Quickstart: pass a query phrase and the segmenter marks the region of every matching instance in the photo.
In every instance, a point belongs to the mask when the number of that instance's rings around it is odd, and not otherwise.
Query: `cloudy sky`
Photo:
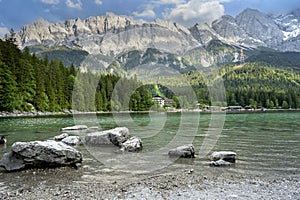
[[[208,22],[209,23],[225,14],[234,16],[241,12],[247,8],[254,8],[267,13],[284,13],[296,8],[300,8],[300,0],[0,0],[0,37],[8,30],[12,28],[17,31],[24,25],[32,22],[39,18],[43,18],[51,22],[64,21],[67,19],[79,17],[83,19],[90,16],[103,15],[109,12],[121,15],[127,15],[139,20],[151,21],[157,18],[178,22],[188,27],[196,23]]]

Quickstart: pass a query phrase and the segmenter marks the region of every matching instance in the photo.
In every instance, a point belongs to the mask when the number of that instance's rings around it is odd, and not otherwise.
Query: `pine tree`
[[[3,111],[11,111],[15,110],[16,106],[16,102],[17,86],[16,88],[17,82],[16,84],[15,78],[12,73],[9,69],[8,66],[1,62],[0,63],[0,110]]]

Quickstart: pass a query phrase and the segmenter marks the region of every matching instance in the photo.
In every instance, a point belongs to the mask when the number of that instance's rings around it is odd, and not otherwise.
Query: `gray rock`
[[[143,143],[141,139],[137,137],[133,136],[135,137],[132,137],[123,143],[122,143],[120,151],[121,149],[121,151],[136,152],[141,151],[143,147]]]
[[[59,135],[52,138],[50,138],[56,141],[60,141],[69,136],[67,133],[63,133]]]
[[[72,146],[76,146],[80,144],[81,142],[80,137],[78,136],[69,136],[61,140],[62,142],[68,145]]]
[[[231,151],[220,151],[218,152],[213,152],[210,157],[211,160],[214,161],[223,160],[231,163],[235,163],[236,159],[236,153]]]
[[[76,126],[64,127],[66,128],[61,128],[62,131],[70,131],[85,130],[89,128],[85,125],[74,125]]]
[[[90,133],[86,135],[85,139],[85,143],[88,145],[98,145],[109,144],[113,144],[117,146],[121,147],[122,143],[126,141],[129,137],[129,132],[128,128],[124,127],[116,127],[118,128],[103,131],[99,132]]]
[[[188,158],[192,158],[196,157],[194,155],[195,153],[194,146],[191,144],[187,145],[186,145],[178,147],[174,149],[171,149],[168,153],[169,156],[172,157],[179,157]]]
[[[128,49],[139,49],[139,50],[154,46],[160,49],[167,49],[175,53],[191,46],[196,45],[196,41],[190,36],[188,30],[184,27],[178,24],[161,20],[157,20],[153,23],[141,23],[134,21],[131,17],[123,16],[117,16],[113,14],[109,14],[105,16],[90,17],[84,20],[78,19],[70,19],[61,23],[51,23],[42,19],[37,20],[31,24],[25,25],[22,29],[16,36],[17,41],[19,46],[23,48],[26,46],[38,45],[53,46],[57,45],[62,46],[68,46],[73,47],[78,46],[93,55],[101,53],[109,56],[111,51],[115,55],[117,55]],[[87,38],[86,35],[93,36]],[[171,37],[176,39],[167,39]]]
[[[45,168],[49,167],[70,166],[76,166],[76,163],[82,162],[82,154],[78,151],[72,147],[65,144],[61,142],[58,142],[49,140],[47,141],[43,141],[21,142],[17,142],[12,145],[11,152],[4,154],[0,162],[0,166],[5,168],[8,171],[13,171],[20,170],[28,168]]]
[[[254,38],[264,42],[268,47],[275,48],[279,45],[281,45],[283,37],[284,37],[283,33],[279,28],[271,17],[266,14],[254,9],[246,9],[236,17],[236,22],[240,28],[242,28],[249,35]]]
[[[211,161],[210,164],[211,167],[227,167],[232,165],[233,163],[225,161],[221,159],[216,161]]]
[[[22,157],[12,151],[9,152],[4,154],[1,160],[0,161],[0,167],[2,167],[6,169],[8,171],[14,171],[18,170],[23,169],[26,167],[25,162],[22,158]]]

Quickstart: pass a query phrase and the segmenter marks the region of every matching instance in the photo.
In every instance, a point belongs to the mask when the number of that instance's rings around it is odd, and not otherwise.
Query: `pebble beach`
[[[102,199],[134,199],[138,200],[143,199],[172,199],[176,200],[183,199],[299,199],[300,193],[299,177],[273,177],[255,176],[230,173],[226,173],[226,170],[218,168],[212,173],[197,173],[197,170],[192,172],[186,170],[180,169],[170,172],[166,169],[162,172],[158,172],[154,174],[147,174],[119,176],[105,173],[93,178],[87,178],[83,173],[85,168],[73,169],[75,168],[62,167],[64,168],[46,169],[34,169],[10,173],[3,172],[0,176],[6,180],[11,179],[9,183],[1,183],[0,188],[0,199],[26,199],[30,200],[41,199]]]

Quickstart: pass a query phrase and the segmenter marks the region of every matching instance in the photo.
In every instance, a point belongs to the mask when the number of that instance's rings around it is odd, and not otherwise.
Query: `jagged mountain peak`
[[[261,41],[270,47],[275,48],[282,42],[283,34],[282,32],[271,17],[266,14],[254,9],[246,9],[240,14],[236,17],[236,21],[239,27],[241,28],[253,38],[257,39]]]
[[[298,9],[296,9],[291,12],[291,14],[295,16],[296,18],[300,20],[300,8]]]
[[[249,8],[247,8],[243,10],[239,15],[252,14],[252,15],[255,14],[255,15],[259,14],[266,15],[266,14],[262,12],[257,9]]]

